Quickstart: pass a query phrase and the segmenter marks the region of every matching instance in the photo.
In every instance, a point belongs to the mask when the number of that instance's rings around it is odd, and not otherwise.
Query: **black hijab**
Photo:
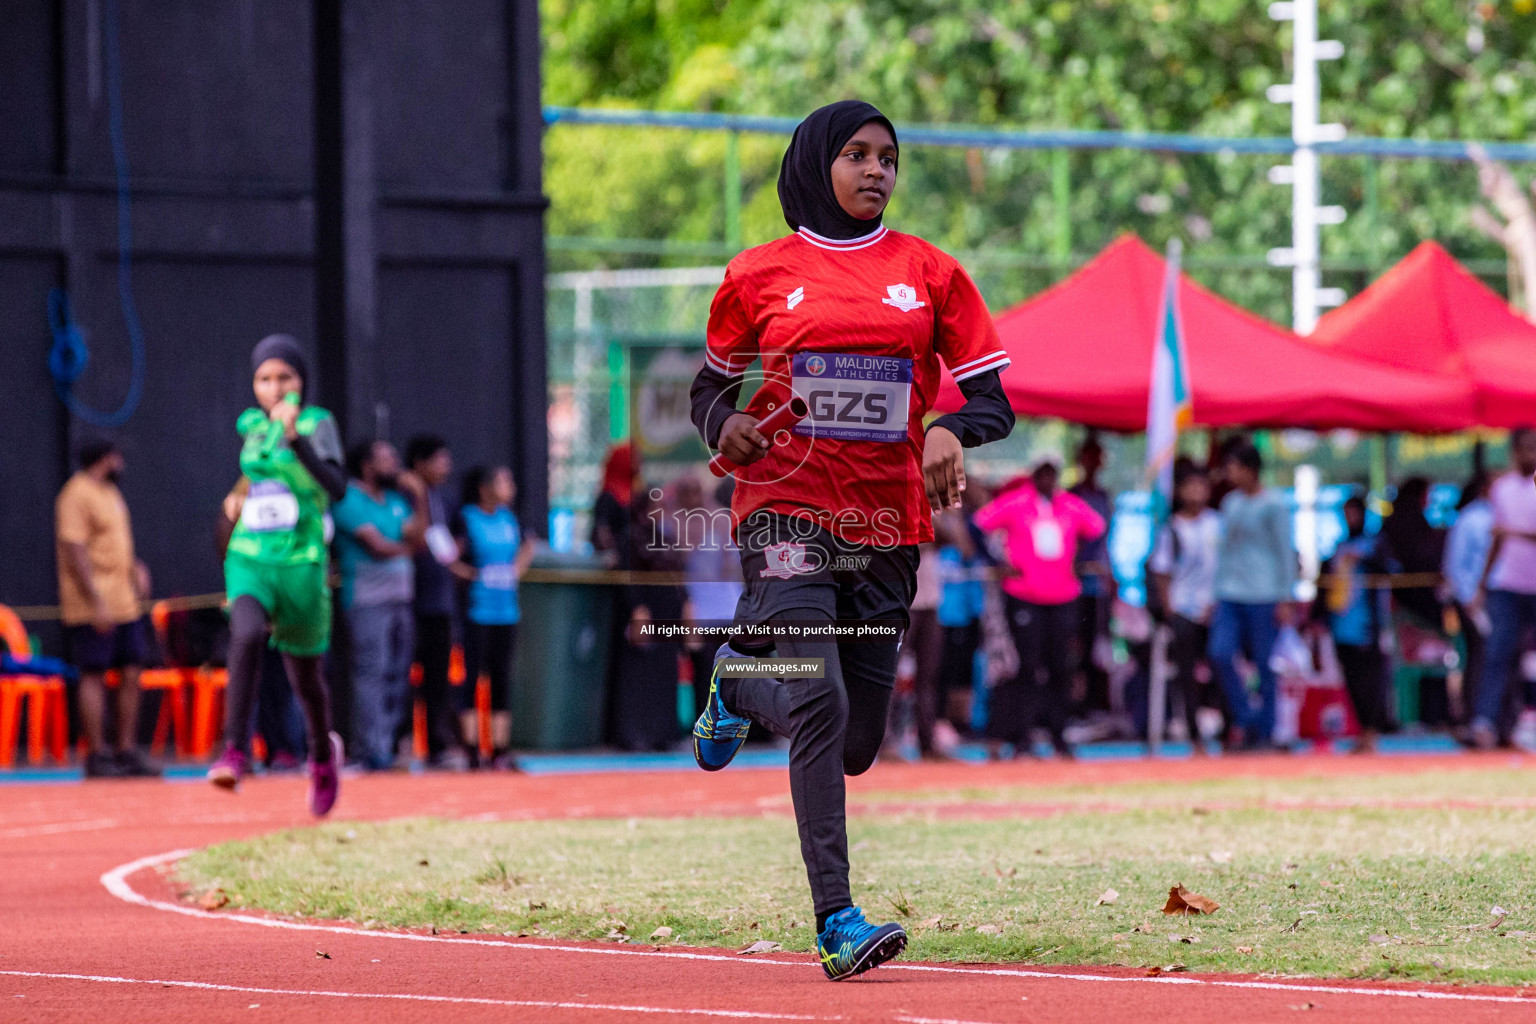
[[[270,359],[277,359],[289,365],[307,386],[308,376],[307,366],[302,349],[295,337],[285,334],[274,334],[266,337],[257,343],[252,352],[252,369],[253,373],[265,362]]]
[[[873,105],[859,100],[844,100],[824,106],[812,112],[797,127],[784,157],[778,181],[778,192],[785,219],[792,231],[804,227],[816,234],[835,239],[849,239],[869,234],[881,226],[881,216],[863,221],[847,213],[838,202],[830,179],[830,167],[845,144],[866,123],[877,122],[889,130],[894,142],[897,136],[891,122]]]

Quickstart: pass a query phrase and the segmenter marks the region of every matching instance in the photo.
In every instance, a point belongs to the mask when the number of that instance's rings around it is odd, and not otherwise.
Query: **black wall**
[[[445,435],[460,462],[511,461],[519,479],[521,514],[528,528],[541,532],[548,511],[537,0],[238,0],[3,0],[0,48],[0,602],[19,606],[55,601],[52,504],[75,444],[103,433],[121,443],[129,463],[123,483],[140,549],[162,594],[213,592],[223,584],[213,536],[219,500],[236,477],[234,419],[252,402],[248,356],[253,341],[272,331],[291,331],[311,349],[312,394],[339,415],[349,441],[372,436],[383,422],[397,445],[421,429]],[[119,406],[130,374],[129,341],[119,296],[118,204],[110,137],[115,38],[124,140],[131,173],[132,289],[146,339],[145,390],[135,415],[119,429],[96,430],[65,414],[48,373],[47,292],[65,287],[90,345],[90,363],[75,395],[100,410]]]

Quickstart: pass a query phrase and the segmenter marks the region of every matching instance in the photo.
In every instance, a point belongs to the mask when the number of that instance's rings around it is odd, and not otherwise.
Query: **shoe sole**
[[[723,762],[718,765],[707,763],[700,750],[700,737],[693,736],[693,752],[696,762],[701,769],[710,772],[721,771],[730,764],[740,747],[740,743],[737,744],[737,749],[732,751],[731,755]]]
[[[208,774],[207,778],[210,783],[218,788],[233,792],[238,789],[240,781],[239,775],[228,769],[212,769]]]
[[[865,952],[847,973],[834,977],[829,976],[829,980],[836,982],[852,979],[893,959],[904,951],[909,937],[902,931],[889,936]]]

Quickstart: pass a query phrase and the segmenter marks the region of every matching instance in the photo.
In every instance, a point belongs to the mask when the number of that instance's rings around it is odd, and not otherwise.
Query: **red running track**
[[[1515,990],[1291,981],[1235,976],[1181,975],[1155,979],[1128,970],[971,967],[898,961],[849,984],[829,985],[808,955],[739,958],[730,951],[365,932],[318,922],[293,922],[180,906],[152,862],[175,850],[307,824],[298,779],[257,780],[232,797],[199,784],[148,782],[0,786],[0,1022],[352,1021],[381,1024],[411,1021],[692,1022],[761,1020],[1103,1024],[1125,1021],[1265,1022],[1302,1020],[1426,1024],[1536,1021],[1536,998]],[[483,776],[373,777],[346,780],[338,818],[378,819],[425,812],[450,816],[518,817],[784,813],[787,783],[781,770],[701,775],[662,773],[552,777]],[[1489,762],[1479,759],[1277,758],[1160,763],[972,766],[883,766],[851,783],[854,796],[874,791],[1208,776],[1458,770]]]

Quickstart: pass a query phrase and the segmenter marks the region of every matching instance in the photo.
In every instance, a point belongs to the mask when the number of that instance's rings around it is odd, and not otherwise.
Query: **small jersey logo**
[[[881,299],[883,303],[896,307],[904,312],[908,312],[926,306],[926,302],[918,299],[916,289],[904,283],[892,285],[887,288],[888,297]]]
[[[788,579],[795,575],[813,573],[816,567],[807,563],[805,543],[784,542],[767,546],[764,550],[766,565],[760,572],[760,577],[773,577]]]
[[[818,355],[812,355],[806,361],[805,366],[806,370],[810,375],[817,376],[821,376],[826,370],[826,362],[824,358]]]
[[[787,297],[787,309],[794,310],[799,303],[805,298],[804,289],[802,285],[793,290]]]

